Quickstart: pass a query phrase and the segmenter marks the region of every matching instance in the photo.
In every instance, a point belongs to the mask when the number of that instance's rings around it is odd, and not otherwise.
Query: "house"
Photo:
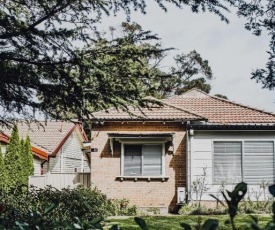
[[[150,108],[140,110],[131,106],[128,107],[130,113],[112,108],[107,110],[94,113],[92,133],[92,147],[99,151],[91,153],[91,182],[110,198],[124,198],[129,199],[130,203],[142,208],[155,207],[165,211],[173,209],[176,205],[185,201],[191,201],[197,198],[193,188],[193,182],[200,178],[204,177],[209,189],[203,196],[201,200],[208,201],[214,200],[209,194],[217,194],[224,184],[231,187],[239,181],[245,181],[253,188],[264,180],[274,183],[274,164],[275,114],[266,112],[220,98],[209,95],[197,89],[193,89],[181,95],[170,97],[161,101],[163,105],[152,104]]]
[[[83,148],[83,142],[88,140],[86,135],[82,128],[79,124],[57,121],[48,121],[45,123],[33,123],[27,124],[23,122],[18,124],[19,136],[24,139],[29,135],[31,142],[34,164],[34,175],[36,176],[44,174],[61,174],[81,172],[89,173],[90,171],[89,156],[84,152],[86,152]],[[0,141],[2,148],[2,152],[5,153],[5,147],[8,142],[12,130],[7,128],[3,128],[0,132]]]

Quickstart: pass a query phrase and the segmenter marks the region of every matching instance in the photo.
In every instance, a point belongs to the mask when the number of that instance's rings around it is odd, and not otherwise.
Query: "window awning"
[[[110,145],[112,156],[113,154],[113,141],[115,140],[120,142],[133,141],[141,142],[152,141],[164,141],[162,142],[172,141],[173,144],[173,138],[175,133],[108,133],[108,136],[110,140]]]

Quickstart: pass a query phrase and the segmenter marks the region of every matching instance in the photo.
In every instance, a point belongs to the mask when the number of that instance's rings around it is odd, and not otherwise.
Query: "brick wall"
[[[129,199],[130,204],[140,207],[167,207],[171,209],[175,206],[177,198],[176,194],[177,190],[177,187],[186,187],[186,146],[185,127],[182,123],[174,122],[148,122],[144,123],[136,122],[106,122],[103,124],[94,124],[92,130],[92,148],[98,148],[98,152],[92,153],[91,156],[91,181],[92,185],[97,187],[110,198],[116,198],[120,199],[125,198]],[[167,146],[166,144],[165,157],[165,176],[169,177],[168,181],[154,180],[149,181],[144,179],[135,181],[131,179],[121,181],[116,177],[120,176],[121,164],[121,144],[115,140],[114,145],[114,156],[111,155],[110,144],[107,133],[111,133],[114,132],[133,133],[137,132],[141,133],[161,132],[159,133],[171,132],[175,133],[174,142],[175,153],[174,156],[167,151]]]

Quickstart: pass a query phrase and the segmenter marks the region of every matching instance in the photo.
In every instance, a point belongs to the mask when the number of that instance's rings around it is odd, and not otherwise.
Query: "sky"
[[[195,50],[201,54],[202,58],[208,60],[214,74],[214,78],[210,83],[212,87],[210,94],[221,94],[225,95],[232,101],[255,108],[271,112],[275,112],[275,91],[271,91],[266,89],[262,89],[262,85],[254,80],[250,79],[252,70],[259,68],[264,68],[268,58],[267,52],[269,39],[266,33],[259,37],[254,36],[251,32],[244,29],[245,20],[239,18],[233,13],[230,14],[226,13],[230,21],[229,25],[220,20],[218,16],[210,13],[202,13],[196,14],[191,12],[189,8],[178,9],[173,6],[169,6],[167,14],[151,1],[149,3],[146,15],[135,12],[131,14],[131,21],[140,24],[144,30],[150,30],[160,36],[163,47],[174,47],[176,50],[170,52],[168,56],[161,65],[168,66],[173,63],[173,56],[182,52],[186,53]],[[100,25],[102,30],[107,30],[109,26],[118,27],[122,21],[126,20],[125,15],[121,13],[114,17],[105,17]]]

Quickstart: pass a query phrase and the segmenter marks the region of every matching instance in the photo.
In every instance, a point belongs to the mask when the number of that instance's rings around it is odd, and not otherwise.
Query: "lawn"
[[[177,215],[173,215],[169,216],[146,216],[142,217],[146,222],[150,230],[156,229],[157,230],[173,230],[182,229],[179,224],[183,222],[191,225],[195,230],[198,223],[198,216],[192,215],[187,215],[183,216]],[[136,230],[140,229],[134,220],[134,217],[117,217],[113,218],[106,219],[106,224],[104,229],[110,229],[111,225],[118,224],[121,230]],[[215,216],[202,216],[202,223],[207,219],[215,219],[219,220],[219,230],[230,230],[231,226],[225,223],[228,219],[228,216],[224,215],[217,215]],[[248,215],[238,215],[235,219],[235,223],[238,229],[246,229],[246,223],[252,221],[252,218]],[[271,215],[255,215],[258,219],[260,226],[264,226],[272,219]]]

